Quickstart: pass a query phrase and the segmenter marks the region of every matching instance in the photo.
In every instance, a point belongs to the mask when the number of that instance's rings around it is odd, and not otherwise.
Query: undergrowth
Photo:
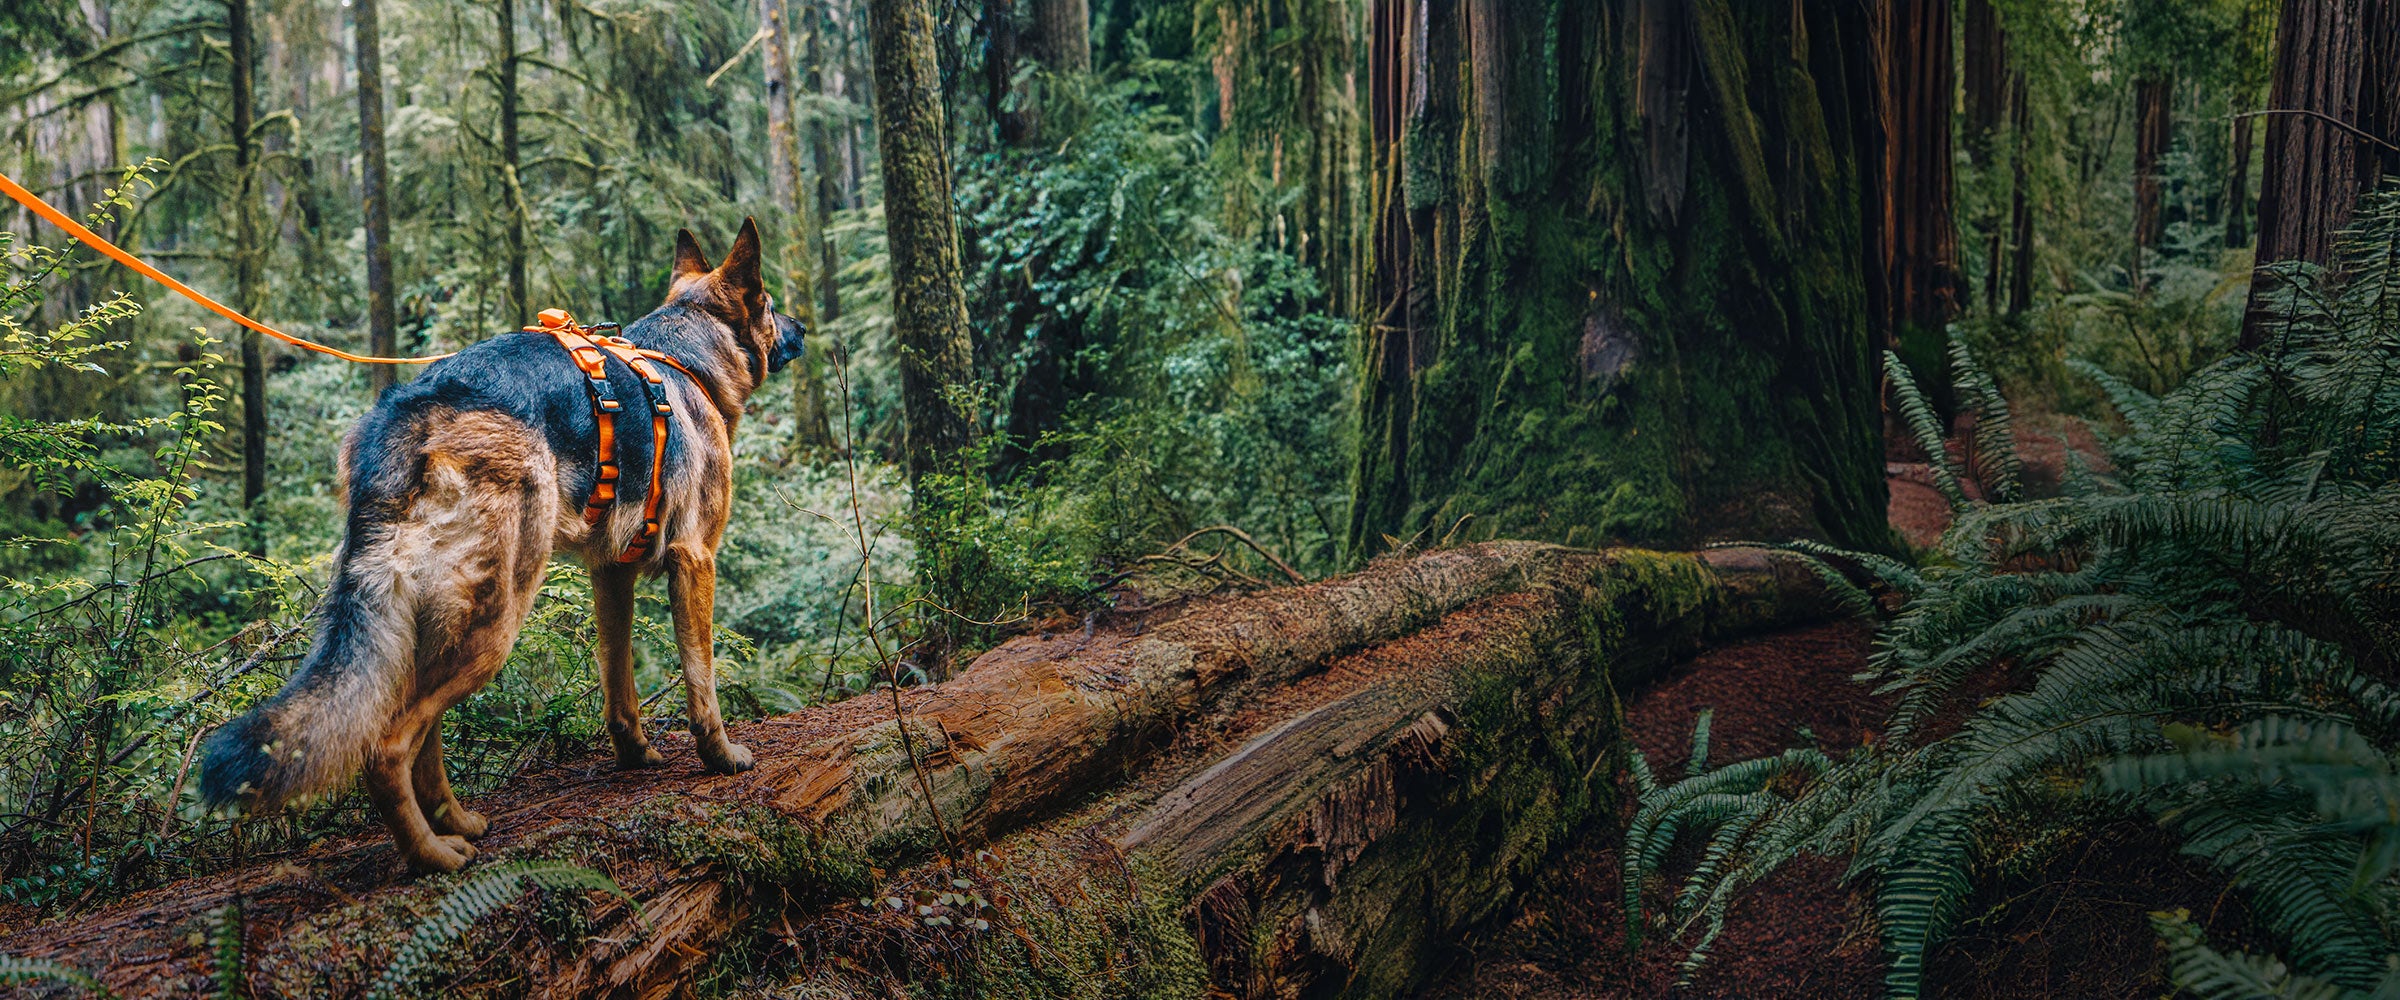
[[[1663,788],[1647,782],[1626,855],[1629,910],[1641,921],[1640,882],[1655,876],[1677,831],[1708,838],[1704,859],[1675,895],[1666,926],[1693,943],[1687,970],[1703,962],[1731,898],[1806,852],[1850,858],[1850,877],[1873,889],[1891,997],[1920,995],[1929,952],[1971,913],[1976,888],[2003,871],[2036,867],[2060,845],[2108,820],[2145,816],[2229,879],[2278,954],[2220,953],[2187,912],[2155,914],[2176,985],[2200,997],[2389,996],[2400,991],[2400,782],[2394,775],[2400,738],[2400,366],[2400,191],[2371,197],[2333,270],[2289,263],[2271,344],[2203,366],[2165,393],[2083,363],[2124,424],[2105,473],[2071,457],[2063,497],[2018,499],[2006,462],[1972,469],[1948,457],[1930,412],[1901,384],[1902,411],[1933,458],[1956,521],[1921,565],[1797,544],[1863,609],[1884,592],[1905,600],[1883,625],[1864,680],[1896,700],[1878,741],[1829,760],[1807,750],[1695,773]],[[1987,428],[2004,413],[1963,348],[1955,360]],[[1973,478],[1991,499],[1972,498],[1961,484]]]

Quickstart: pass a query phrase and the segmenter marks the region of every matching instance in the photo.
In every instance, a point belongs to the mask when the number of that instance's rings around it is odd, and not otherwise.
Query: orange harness
[[[644,379],[643,389],[652,407],[653,450],[648,490],[644,502],[642,531],[615,560],[619,563],[636,563],[646,555],[660,533],[661,479],[672,408],[667,398],[663,378],[651,361],[663,363],[683,373],[706,398],[706,386],[688,369],[663,352],[639,347],[621,336],[590,337],[594,331],[614,328],[614,324],[579,326],[565,309],[546,309],[537,316],[538,325],[523,330],[551,335],[567,352],[586,377],[598,429],[599,474],[581,515],[588,525],[599,525],[617,498],[618,463],[615,418],[622,409],[607,375],[604,355],[614,355]]]

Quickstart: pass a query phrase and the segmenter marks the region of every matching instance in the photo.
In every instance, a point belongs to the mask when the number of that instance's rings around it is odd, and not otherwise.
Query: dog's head
[[[754,383],[803,355],[806,329],[798,320],[775,310],[762,281],[760,238],[754,220],[747,220],[722,263],[712,269],[690,231],[678,230],[674,266],[667,301],[692,306],[725,323],[748,358]]]

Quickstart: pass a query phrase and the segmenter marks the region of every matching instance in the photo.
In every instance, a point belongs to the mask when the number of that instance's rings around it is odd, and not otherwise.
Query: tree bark
[[[1087,72],[1091,69],[1090,16],[1088,0],[1034,0],[1036,29],[1033,55],[1055,74],[1074,74]]]
[[[379,0],[357,0],[353,6],[360,136],[362,208],[366,263],[367,316],[370,354],[393,357],[398,353],[390,246],[391,232],[380,60]],[[369,365],[371,384],[378,392],[395,382],[398,365]]]
[[[2252,155],[2255,117],[2238,113],[2232,124],[2232,135],[2225,215],[2225,245],[2229,248],[2238,248],[2250,244],[2249,216],[2250,200],[2249,166]]]
[[[885,191],[884,207],[894,291],[894,320],[900,349],[907,464],[912,486],[921,486],[928,474],[955,470],[974,438],[974,422],[966,402],[972,363],[962,286],[940,75],[934,43],[936,27],[929,0],[869,0],[865,3],[873,65],[877,130]]]
[[[2008,38],[1992,0],[1964,0],[1962,62],[1965,120],[1963,130],[1968,139],[1968,150],[1979,163],[1987,161],[1992,153],[1990,138],[2009,118],[2013,71],[2009,59]]]
[[[1953,411],[1948,359],[1948,322],[1959,314],[1964,283],[1958,267],[1958,240],[1955,228],[1951,114],[1954,98],[1951,3],[1884,0],[1882,60],[1885,100],[1882,185],[1884,273],[1888,275],[1887,345],[1902,358],[1937,409],[1946,416]]]
[[[2278,26],[2264,137],[2264,155],[2257,215],[2257,266],[2287,261],[2333,264],[2333,236],[2350,221],[2358,198],[2389,172],[2400,169],[2400,155],[2349,130],[2356,129],[2389,142],[2400,136],[2400,3],[2393,0],[2285,0]],[[2269,270],[2254,273],[2240,343],[2245,350],[2264,347],[2274,334],[2277,317],[2272,300],[2279,281]]]
[[[2138,293],[2145,289],[2145,253],[2163,240],[2162,187],[2159,162],[2172,143],[2171,105],[2173,82],[2167,79],[2137,79],[2134,84],[2137,121],[2133,168],[2135,185],[2133,242],[2129,272],[2131,287]]]
[[[793,98],[789,21],[785,0],[759,0],[763,77],[768,124],[770,198],[776,218],[772,226],[776,257],[781,263],[777,306],[812,331],[818,328],[816,282],[810,273],[822,239],[816,235],[825,223],[823,216],[812,217],[814,191],[804,198],[805,185]],[[832,445],[824,389],[813,360],[806,357],[792,372],[794,403],[794,445],[820,451]]]
[[[1372,10],[1373,263],[1349,552],[1359,558],[1413,538],[1428,543],[1459,531],[1580,540],[1821,535],[1869,546],[1887,545],[1872,317],[1861,273],[1873,258],[1860,226],[1876,213],[1861,170],[1873,156],[1875,63],[1865,16],[1845,6],[1641,1],[1620,18],[1606,5],[1562,5],[1553,24],[1539,5],[1382,0]]]
[[[1270,981],[1362,998],[1399,996],[1515,894],[1516,877],[1583,821],[1609,815],[1619,753],[1615,692],[1643,683],[1707,638],[1816,620],[1832,609],[1813,573],[1760,550],[1728,549],[1692,556],[1501,542],[1380,562],[1356,575],[1283,590],[1117,614],[1090,633],[1017,638],[987,653],[953,681],[901,693],[902,718],[886,692],[739,727],[761,764],[743,775],[703,776],[671,745],[671,768],[617,773],[599,756],[560,763],[475,804],[494,824],[481,846],[486,862],[564,857],[611,874],[640,905],[577,899],[588,932],[560,940],[521,918],[490,916],[444,953],[420,988],[459,995],[666,997],[688,987],[721,948],[759,939],[798,950],[800,980],[867,968],[911,976],[908,947],[929,943],[914,911],[896,920],[881,900],[983,879],[1008,908],[977,956],[964,939],[929,939],[959,961],[913,968],[972,988],[987,973],[1109,975],[1249,996]],[[252,867],[186,881],[11,936],[11,953],[83,966],[127,997],[167,996],[208,981],[217,913],[238,906],[249,997],[356,995],[446,892],[476,871],[409,881],[382,835],[366,833]],[[1045,892],[1044,877],[1117,888],[1082,895]]]
[[[513,328],[531,322],[527,276],[526,224],[528,213],[520,178],[521,157],[519,127],[520,107],[516,34],[515,0],[497,0],[499,60],[497,65],[499,90],[502,169],[504,183],[507,283],[510,310],[509,325]]]
[[[248,0],[227,0],[228,18],[229,90],[235,183],[236,248],[234,253],[237,309],[255,317],[263,301],[261,246],[255,204],[258,186],[254,140],[255,111],[253,34]],[[243,382],[242,452],[243,456],[243,501],[250,518],[251,552],[264,556],[266,543],[259,504],[266,487],[268,412],[264,349],[260,334],[245,329],[239,332]]]

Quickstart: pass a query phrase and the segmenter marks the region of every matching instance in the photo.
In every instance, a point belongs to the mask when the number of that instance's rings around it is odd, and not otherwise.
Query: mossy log
[[[598,896],[530,902],[482,920],[411,979],[421,990],[449,995],[668,997],[701,980],[760,984],[782,969],[775,995],[834,995],[926,974],[923,989],[993,995],[1194,994],[1208,986],[1262,997],[1337,986],[1356,996],[1387,996],[1423,975],[1425,957],[1498,909],[1556,839],[1603,805],[1612,786],[1617,691],[1712,636],[1807,620],[1830,610],[1812,574],[1753,549],[1690,556],[1497,542],[1380,561],[1351,576],[1288,589],[1123,615],[1089,631],[1019,638],[986,653],[954,680],[901,694],[906,730],[883,693],[738,727],[761,764],[743,775],[705,776],[672,744],[666,770],[618,773],[601,754],[528,775],[474,805],[493,820],[484,859],[568,858],[611,874],[640,908]],[[363,994],[425,915],[474,872],[411,880],[381,836],[365,833],[204,879],[192,879],[11,936],[0,951],[74,964],[126,996],[212,995],[230,970],[254,997]],[[218,957],[238,930],[238,968]]]

